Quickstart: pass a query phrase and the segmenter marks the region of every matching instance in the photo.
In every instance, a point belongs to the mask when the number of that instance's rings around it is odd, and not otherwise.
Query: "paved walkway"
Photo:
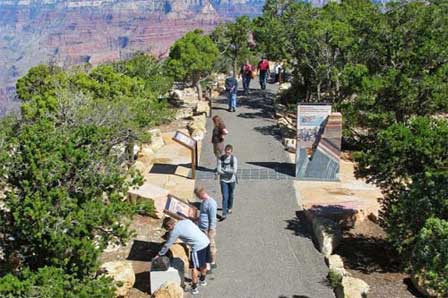
[[[327,271],[323,256],[316,251],[302,221],[296,215],[299,209],[293,187],[293,181],[284,178],[289,172],[288,160],[276,128],[276,122],[272,117],[271,90],[253,90],[249,97],[239,96],[239,106],[236,113],[226,112],[227,107],[225,98],[215,101],[213,113],[223,118],[230,133],[226,138],[226,142],[234,145],[234,152],[239,160],[239,167],[245,169],[246,176],[237,186],[233,212],[224,222],[219,222],[217,232],[218,258],[218,268],[210,277],[208,286],[200,289],[200,297],[215,298],[281,298],[321,298],[334,297],[333,291],[325,283]],[[212,123],[209,118],[207,125],[207,134],[203,144],[200,165],[205,171],[216,168],[216,160],[212,153],[211,137]],[[210,194],[217,199],[219,207],[222,204],[218,181],[203,172],[201,177],[195,184],[205,186]],[[271,175],[273,171],[281,173],[277,176]],[[252,87],[259,89],[254,81]]]

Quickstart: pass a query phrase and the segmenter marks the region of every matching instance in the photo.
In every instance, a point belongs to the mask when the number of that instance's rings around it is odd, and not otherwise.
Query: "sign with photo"
[[[168,199],[167,199],[164,211],[164,213],[174,218],[179,220],[184,219],[188,219],[195,220],[198,216],[198,212],[199,210],[194,206],[175,197],[171,195],[168,195]]]
[[[297,150],[306,149],[308,156],[312,156],[313,147],[318,139],[322,131],[321,131],[324,124],[328,117],[331,113],[331,105],[323,104],[299,104],[297,111]]]
[[[196,140],[195,140],[189,136],[179,131],[176,131],[175,136],[174,134],[173,140],[191,149],[192,150],[194,150],[196,145]]]

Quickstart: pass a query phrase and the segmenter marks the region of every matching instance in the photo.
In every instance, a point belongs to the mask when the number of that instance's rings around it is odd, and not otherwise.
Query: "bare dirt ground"
[[[336,251],[343,258],[345,267],[354,277],[364,280],[370,287],[369,298],[402,298],[421,297],[413,287],[408,276],[402,269],[399,255],[390,248],[385,240],[385,233],[378,225],[369,220],[357,224],[354,229],[344,233],[343,241]]]

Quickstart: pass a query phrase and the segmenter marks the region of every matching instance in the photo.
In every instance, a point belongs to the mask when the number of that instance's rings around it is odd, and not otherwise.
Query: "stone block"
[[[175,119],[177,120],[182,119],[189,118],[193,116],[193,108],[181,108],[176,111]]]
[[[161,132],[159,129],[152,129],[148,131],[151,135],[151,140],[150,147],[154,153],[155,152],[157,151],[165,145]]]
[[[201,114],[199,113],[203,113],[207,115],[208,115],[210,111],[210,109],[208,101],[198,101],[196,108],[196,113]]]
[[[326,258],[327,266],[328,264],[329,269],[341,275],[342,276],[347,276],[350,274],[345,270],[343,261],[341,257],[339,255],[335,254],[333,255],[331,255]]]
[[[131,288],[132,288],[135,282],[135,275],[134,271],[130,262],[124,261],[114,261],[105,263],[100,266],[100,272],[101,272],[110,277],[114,280],[116,287],[116,296],[119,297],[126,296]]]
[[[347,276],[344,276],[342,280],[341,284],[335,291],[336,297],[339,298],[366,298],[369,291],[369,285],[365,282],[363,280]]]
[[[180,286],[173,282],[168,282],[166,283],[165,283],[156,291],[154,293],[151,297],[154,298],[182,298],[183,296],[183,290]]]
[[[288,152],[295,153],[296,149],[296,139],[292,138],[284,138],[283,141],[284,145]]]
[[[184,245],[177,243],[171,246],[170,250],[173,257],[173,259],[178,259],[182,263],[183,269],[184,270],[180,270],[177,266],[171,265],[174,267],[179,270],[179,272],[183,271],[184,273],[189,271],[189,259],[188,255],[189,253],[187,249]]]
[[[289,82],[286,82],[279,85],[279,90],[280,92],[283,91],[290,89],[292,86],[293,85]]]
[[[329,219],[320,217],[314,217],[312,222],[313,232],[316,239],[318,243],[318,247],[319,251],[327,257],[331,255],[334,250],[339,244],[342,238],[342,233],[340,228],[337,223]]]
[[[164,210],[169,192],[166,190],[153,184],[147,182],[143,184],[143,185],[136,189],[132,189],[128,191],[128,197],[130,201],[135,201],[149,199],[153,200],[156,211],[156,215],[160,218],[164,217],[163,216],[163,210]]]
[[[172,282],[180,287],[181,283],[181,279],[178,270],[172,267],[171,267],[166,271],[151,271],[150,274],[150,290],[152,294],[156,292],[162,285],[168,282]]]

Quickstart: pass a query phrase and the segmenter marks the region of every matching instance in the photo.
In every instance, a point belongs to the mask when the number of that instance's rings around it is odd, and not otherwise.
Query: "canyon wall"
[[[13,105],[17,102],[12,99],[15,81],[31,67],[40,63],[54,63],[65,67],[80,63],[90,63],[94,65],[127,57],[131,54],[140,51],[151,52],[158,56],[166,56],[171,44],[187,32],[197,28],[210,31],[219,23],[243,15],[255,16],[261,13],[264,0],[191,0],[70,0],[1,0],[0,8],[0,114],[8,109],[7,105]]]

